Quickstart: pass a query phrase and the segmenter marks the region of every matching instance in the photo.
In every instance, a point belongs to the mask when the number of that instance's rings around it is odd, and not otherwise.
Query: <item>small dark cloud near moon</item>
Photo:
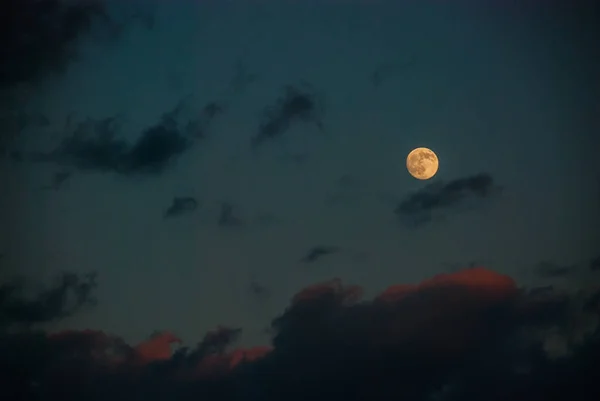
[[[409,194],[397,204],[394,212],[403,222],[412,227],[417,227],[432,222],[435,217],[442,218],[451,213],[455,213],[464,209],[472,209],[482,205],[486,201],[500,194],[502,188],[496,185],[492,176],[486,173],[482,173],[457,179],[448,182],[440,181],[430,184],[415,192]]]
[[[290,85],[284,88],[284,92],[276,101],[275,105],[270,106],[265,109],[260,125],[256,133],[251,139],[251,146],[255,148],[269,141],[282,137],[293,124],[298,122],[313,123],[321,130],[323,129],[322,119],[323,109],[319,97],[309,84],[295,86]]]
[[[340,249],[334,246],[328,246],[321,245],[310,248],[307,252],[300,260],[300,262],[305,263],[312,263],[320,259],[325,256],[338,252]]]
[[[193,197],[174,197],[170,206],[164,211],[163,216],[165,218],[171,218],[176,217],[193,212],[199,207],[199,202]]]

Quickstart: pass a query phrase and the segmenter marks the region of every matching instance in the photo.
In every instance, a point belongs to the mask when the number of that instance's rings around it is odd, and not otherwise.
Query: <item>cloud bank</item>
[[[307,399],[384,400],[491,400],[540,399],[548,400],[597,399],[599,392],[593,374],[600,367],[598,318],[600,303],[597,289],[573,294],[558,293],[550,288],[542,291],[519,289],[513,278],[479,267],[433,277],[418,284],[400,284],[391,286],[372,300],[363,300],[361,286],[345,284],[339,279],[313,285],[298,292],[283,313],[272,321],[274,336],[269,346],[250,348],[234,348],[241,328],[219,327],[205,335],[195,346],[185,347],[174,333],[162,332],[137,345],[127,344],[116,335],[97,331],[71,331],[49,334],[31,330],[3,331],[1,358],[3,391],[26,399],[151,400],[303,400]]]

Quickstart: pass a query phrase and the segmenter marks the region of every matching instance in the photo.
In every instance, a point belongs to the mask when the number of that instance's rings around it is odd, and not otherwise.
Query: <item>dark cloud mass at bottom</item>
[[[62,332],[51,334],[29,330],[14,331],[3,325],[0,359],[2,392],[11,399],[112,400],[307,400],[482,400],[585,400],[598,399],[600,390],[594,377],[600,367],[599,289],[569,295],[549,289],[540,292],[520,289],[511,277],[479,267],[433,277],[417,285],[407,284],[393,285],[372,300],[363,300],[361,286],[346,285],[337,279],[307,287],[296,294],[284,312],[272,321],[273,340],[271,346],[248,348],[232,348],[241,328],[219,327],[206,335],[195,347],[184,347],[174,333],[162,332],[135,346],[126,343],[116,335],[92,330]],[[2,292],[1,309],[4,313],[10,297]]]

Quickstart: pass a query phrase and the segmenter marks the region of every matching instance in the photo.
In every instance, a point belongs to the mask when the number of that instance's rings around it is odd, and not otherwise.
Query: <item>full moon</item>
[[[437,173],[439,165],[439,161],[435,153],[430,149],[424,147],[420,147],[411,151],[408,155],[406,161],[406,166],[410,174],[414,177],[420,180],[426,180],[432,178]]]

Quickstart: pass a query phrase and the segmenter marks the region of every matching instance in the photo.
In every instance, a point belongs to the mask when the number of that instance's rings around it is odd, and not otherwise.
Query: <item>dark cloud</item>
[[[168,168],[185,152],[190,149],[199,138],[203,138],[213,119],[221,113],[222,109],[217,103],[212,102],[205,106],[199,115],[193,118],[184,117],[183,109],[188,103],[183,99],[175,108],[163,114],[159,121],[143,130],[136,141],[132,144],[121,138],[120,132],[123,120],[121,117],[112,117],[99,120],[89,119],[79,124],[68,137],[61,142],[57,148],[49,152],[36,152],[30,159],[37,162],[49,162],[83,171],[111,172],[129,176],[136,175],[157,175],[162,173]]]
[[[57,399],[236,400],[437,400],[503,400],[528,399],[561,400],[594,400],[600,393],[594,375],[600,367],[600,333],[597,322],[600,311],[600,291],[579,292],[575,294],[559,293],[552,288],[527,290],[519,289],[511,278],[482,268],[472,268],[449,274],[438,275],[419,284],[393,285],[371,301],[362,300],[362,287],[344,284],[338,279],[310,286],[295,295],[287,309],[272,322],[273,341],[270,347],[232,348],[242,330],[222,326],[209,333],[194,347],[185,347],[172,332],[159,332],[137,345],[129,345],[116,336],[97,331],[69,331],[50,335],[28,331],[2,334],[0,354],[4,393],[20,395],[21,399]]]
[[[175,197],[172,201],[171,205],[167,208],[163,214],[163,218],[170,218],[194,211],[198,208],[198,201],[193,197]]]
[[[101,24],[106,28],[114,28],[101,1],[72,2],[56,0],[5,0],[0,7],[0,60],[0,89],[24,82],[32,82],[42,78],[52,72],[61,71],[76,57],[76,41],[91,30],[93,24]]]
[[[32,325],[46,323],[70,316],[87,306],[94,304],[95,300],[92,293],[96,286],[96,274],[91,274],[81,277],[73,273],[64,273],[58,277],[53,285],[31,295],[27,285],[21,280],[12,280],[0,285],[0,331],[15,327],[28,327]]]
[[[234,205],[228,202],[224,201],[219,203],[219,207],[220,209],[218,219],[218,225],[221,227],[238,227],[243,225],[244,221],[234,213]]]
[[[117,138],[122,120],[116,116],[99,120],[88,119],[78,124],[71,134],[61,142],[57,148],[50,152],[40,152],[32,155],[32,160],[39,162],[51,162],[85,171],[100,171],[104,172],[115,171],[120,171],[127,154],[129,146],[125,140]]]
[[[306,254],[300,261],[303,263],[312,263],[325,256],[335,253],[339,251],[338,247],[319,245],[321,246],[316,246],[310,249]]]
[[[150,127],[143,132],[141,136],[133,145],[124,157],[121,169],[126,173],[133,173],[138,172],[154,174],[161,173],[167,166],[169,162],[174,160],[190,147],[191,143],[181,131],[176,127],[161,123]]]
[[[449,182],[440,181],[430,184],[415,192],[407,195],[404,199],[400,201],[395,210],[396,215],[400,217],[402,221],[411,226],[417,226],[431,222],[438,218],[442,218],[451,213],[460,211],[464,209],[472,209],[482,205],[486,201],[496,196],[501,192],[502,188],[496,185],[492,176],[486,173],[482,173],[457,179]]]
[[[110,15],[105,2],[98,0],[89,0],[82,2],[63,0],[5,0],[0,3],[0,57],[0,89],[11,89],[21,84],[37,83],[55,74],[64,72],[70,63],[78,59],[80,55],[78,48],[82,38],[112,43],[119,38],[128,25],[141,23],[151,30],[148,15],[139,10],[134,10],[128,13],[114,13]]]
[[[319,102],[319,97],[309,85],[306,84],[298,86],[288,86],[284,89],[284,93],[277,99],[276,104],[267,108],[264,112],[262,120],[257,132],[251,139],[251,143],[252,147],[256,147],[266,142],[281,137],[295,122],[306,122],[315,124],[319,129],[323,129],[322,118],[322,102]]]

